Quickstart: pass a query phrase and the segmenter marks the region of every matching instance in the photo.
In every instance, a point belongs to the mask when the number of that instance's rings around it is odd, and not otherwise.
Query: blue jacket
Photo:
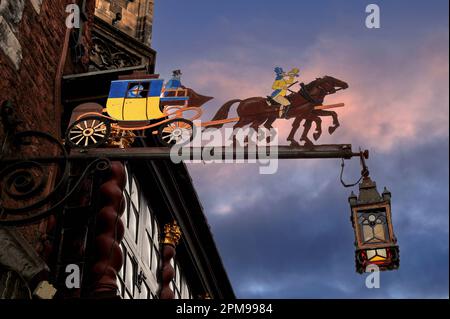
[[[166,84],[165,88],[168,89],[173,89],[180,88],[181,86],[181,81],[177,79],[173,79],[169,80]]]

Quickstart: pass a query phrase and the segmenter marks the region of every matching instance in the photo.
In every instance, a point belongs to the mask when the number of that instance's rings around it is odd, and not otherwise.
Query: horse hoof
[[[309,139],[307,140],[302,140],[300,141],[304,141],[304,145],[302,146],[309,148],[313,148],[314,146],[314,145]]]
[[[296,147],[300,147],[301,145],[297,142],[295,140],[291,140],[290,146]]]
[[[313,133],[313,137],[315,141],[316,139],[316,141],[320,138],[321,134],[322,133]]]
[[[334,132],[337,128],[337,126],[332,126],[334,127],[329,127],[328,130],[330,135],[334,133]]]

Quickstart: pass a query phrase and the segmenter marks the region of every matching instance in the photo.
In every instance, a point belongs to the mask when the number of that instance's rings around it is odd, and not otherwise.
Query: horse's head
[[[345,82],[330,76],[323,76],[325,77],[317,78],[311,82],[301,87],[297,93],[290,96],[291,102],[298,98],[297,104],[300,104],[304,102],[304,98],[309,95],[308,101],[316,103],[322,103],[326,95],[335,93],[339,90],[343,90],[348,88],[350,86]]]
[[[326,95],[335,93],[337,91],[346,89],[350,86],[345,82],[336,78],[327,75],[323,77],[316,80],[316,84],[319,89],[323,90]]]

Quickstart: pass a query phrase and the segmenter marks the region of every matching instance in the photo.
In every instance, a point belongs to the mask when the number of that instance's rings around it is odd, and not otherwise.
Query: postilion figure
[[[290,104],[289,100],[286,97],[287,92],[289,87],[294,83],[294,79],[299,76],[299,68],[294,68],[286,73],[285,73],[281,67],[275,67],[276,78],[272,86],[273,91],[270,97],[276,102],[280,104],[279,117],[283,117],[286,109]]]
[[[175,92],[174,95],[177,95],[176,92],[183,89],[183,87],[181,83],[181,74],[182,76],[181,70],[175,70],[173,71],[172,72],[172,76],[170,80],[168,81],[167,82],[164,87],[164,96],[168,96],[168,93],[171,92]]]

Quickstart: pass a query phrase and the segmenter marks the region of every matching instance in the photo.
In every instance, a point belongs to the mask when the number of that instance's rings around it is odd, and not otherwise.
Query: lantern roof
[[[359,185],[359,193],[358,197],[352,192],[349,198],[349,201],[351,206],[371,204],[379,203],[385,201],[390,201],[390,193],[385,187],[383,192],[383,196],[381,196],[376,187],[376,182],[372,181],[369,176],[365,176],[362,181]]]

